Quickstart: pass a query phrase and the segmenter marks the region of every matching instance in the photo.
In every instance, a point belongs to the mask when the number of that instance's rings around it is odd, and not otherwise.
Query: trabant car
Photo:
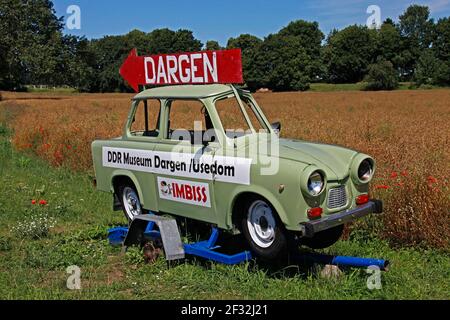
[[[148,213],[165,214],[197,220],[230,231],[243,234],[251,249],[257,256],[267,259],[276,259],[287,251],[292,241],[314,248],[325,248],[336,242],[342,236],[344,224],[372,213],[382,213],[382,202],[369,198],[369,185],[375,172],[375,160],[368,155],[339,146],[280,138],[281,124],[269,122],[251,93],[231,85],[213,84],[157,87],[143,91],[133,98],[130,112],[121,137],[93,142],[92,152],[98,190],[114,194],[114,208],[123,210],[126,218],[131,222],[135,216]]]

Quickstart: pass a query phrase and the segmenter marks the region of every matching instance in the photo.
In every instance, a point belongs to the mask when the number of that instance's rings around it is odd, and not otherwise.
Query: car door
[[[155,182],[155,176],[150,166],[145,166],[141,163],[137,163],[135,159],[140,158],[152,159],[152,153],[155,147],[155,143],[161,139],[160,133],[161,115],[161,104],[160,100],[154,99],[135,101],[135,106],[126,127],[126,133],[127,139],[125,144],[123,144],[122,160],[127,169],[132,172],[138,183],[142,192],[142,201],[145,209],[153,211],[158,211],[158,203],[156,195]],[[128,159],[124,158],[128,155]]]
[[[165,212],[216,224],[217,219],[215,212],[215,197],[213,185],[214,175],[211,169],[213,164],[213,156],[216,149],[215,142],[205,146],[203,142],[208,120],[208,111],[201,100],[186,100],[175,99],[166,100],[163,109],[162,139],[155,146],[154,152],[155,158],[154,168],[159,210]]]

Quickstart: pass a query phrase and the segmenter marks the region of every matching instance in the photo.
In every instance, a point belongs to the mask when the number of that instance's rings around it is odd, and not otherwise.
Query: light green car
[[[342,236],[343,224],[371,213],[382,213],[382,202],[369,199],[369,184],[375,172],[375,162],[371,157],[343,147],[279,138],[280,123],[270,124],[250,92],[238,89],[231,85],[191,85],[162,87],[143,91],[134,97],[128,119],[120,138],[92,142],[92,150],[98,190],[114,193],[114,210],[123,210],[128,220],[145,213],[166,214],[198,220],[230,231],[242,233],[254,254],[267,259],[275,259],[286,253],[292,241],[314,248],[329,247]]]

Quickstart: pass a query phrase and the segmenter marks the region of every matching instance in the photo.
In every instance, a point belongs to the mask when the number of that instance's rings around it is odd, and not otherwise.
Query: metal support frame
[[[130,226],[123,244],[127,247],[134,245],[139,245],[143,243],[145,234],[153,230],[156,224],[158,226],[159,232],[165,252],[166,260],[170,261],[175,260],[184,259],[185,255],[183,246],[176,221],[175,219],[149,214],[147,215],[140,215],[135,217]]]
[[[208,240],[187,244],[182,244],[176,220],[172,218],[162,217],[151,214],[136,216],[129,228],[125,227],[119,227],[113,228],[108,231],[108,238],[111,245],[124,245],[125,247],[142,244],[145,239],[161,239],[165,252],[166,260],[171,261],[185,258],[185,254],[199,257],[224,264],[233,265],[252,260],[252,253],[249,251],[243,251],[231,255],[222,253],[218,251],[221,247],[217,243],[220,231],[216,228],[212,228],[211,234]],[[386,272],[390,261],[386,260],[358,257],[338,256],[313,253],[301,253],[293,258],[299,263],[315,263],[348,267],[367,268],[371,266],[377,267]],[[159,230],[155,230],[156,225]]]
[[[210,238],[206,241],[202,241],[190,244],[184,244],[184,248],[187,255],[188,254],[200,257],[224,264],[231,265],[237,264],[248,261],[252,259],[252,255],[250,251],[244,251],[233,255],[229,255],[218,252],[217,249],[220,249],[221,247],[216,245],[218,238],[219,234],[219,230],[217,228],[213,228]]]
[[[299,263],[303,263],[307,262],[312,263],[316,263],[328,265],[334,265],[340,267],[345,267],[366,268],[374,266],[378,268],[382,271],[387,271],[390,263],[388,260],[368,258],[358,257],[343,256],[331,255],[312,253],[305,253],[297,255],[295,258]]]

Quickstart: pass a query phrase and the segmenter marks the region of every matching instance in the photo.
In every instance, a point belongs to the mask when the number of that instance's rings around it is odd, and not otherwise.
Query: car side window
[[[160,122],[160,118],[161,104],[159,100],[152,99],[150,100],[140,101],[138,106],[137,106],[134,118],[130,128],[131,135],[135,136],[154,137],[159,137]]]
[[[206,140],[210,142],[216,141],[216,139],[213,126],[207,109],[201,101],[197,100],[171,100],[169,103],[170,108],[168,126],[167,125],[168,131],[165,136],[166,139],[177,141],[190,141],[191,143],[196,145],[201,144]]]

